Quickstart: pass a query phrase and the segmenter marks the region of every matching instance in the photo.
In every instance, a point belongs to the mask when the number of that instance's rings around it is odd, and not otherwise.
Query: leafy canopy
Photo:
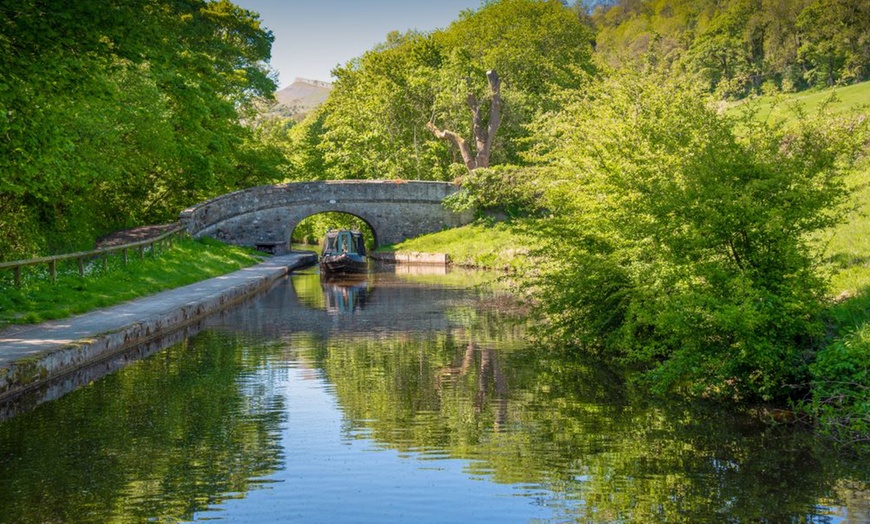
[[[464,173],[458,152],[434,136],[425,126],[430,120],[439,127],[470,136],[470,122],[467,98],[470,93],[483,102],[489,94],[485,71],[494,69],[502,79],[503,119],[494,143],[493,163],[520,162],[528,125],[537,114],[555,107],[556,94],[593,70],[591,63],[591,34],[575,13],[555,0],[500,0],[462,13],[458,20],[445,29],[426,34],[415,32],[388,34],[386,42],[334,71],[336,83],[322,111],[292,131],[289,156],[294,159],[292,178],[302,180],[326,178],[399,178],[446,181]]]
[[[260,26],[257,15],[225,0],[85,0],[73,2],[24,1],[0,3],[0,132],[4,137],[0,149],[0,257],[11,259],[39,253],[87,248],[96,236],[125,227],[175,218],[179,210],[199,200],[237,188],[278,178],[280,157],[265,151],[268,162],[252,162],[252,149],[264,153],[257,135],[240,121],[255,98],[270,96],[276,86],[264,63],[269,57],[273,36]]]

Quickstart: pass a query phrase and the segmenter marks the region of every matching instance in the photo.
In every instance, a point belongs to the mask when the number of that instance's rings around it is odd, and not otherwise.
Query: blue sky
[[[427,31],[448,26],[464,9],[479,9],[482,0],[232,0],[237,6],[260,13],[262,24],[275,35],[271,62],[272,68],[279,72],[279,87],[283,88],[292,83],[295,77],[331,81],[330,71],[336,66],[362,54],[384,40],[387,33],[393,30],[403,32],[410,29]]]

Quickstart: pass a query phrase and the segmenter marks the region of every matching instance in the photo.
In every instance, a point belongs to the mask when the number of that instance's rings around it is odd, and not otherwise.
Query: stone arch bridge
[[[256,187],[227,194],[199,204],[183,211],[179,218],[194,238],[209,236],[231,244],[250,246],[278,253],[288,251],[291,233],[301,221],[309,216],[325,212],[342,212],[361,218],[373,231],[375,246],[397,243],[408,238],[466,224],[473,219],[473,211],[454,213],[441,204],[443,199],[459,190],[458,186],[444,182],[408,181],[369,181],[350,180],[289,183]]]

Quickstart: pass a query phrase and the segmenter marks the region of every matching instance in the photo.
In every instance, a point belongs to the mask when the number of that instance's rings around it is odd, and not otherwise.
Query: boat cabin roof
[[[344,229],[329,230],[326,235],[323,247],[323,253],[348,253],[366,255],[364,240],[363,236],[361,232]]]

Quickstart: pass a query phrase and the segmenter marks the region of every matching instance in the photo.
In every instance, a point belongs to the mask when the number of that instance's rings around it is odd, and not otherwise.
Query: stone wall
[[[210,236],[229,243],[248,246],[273,247],[275,252],[283,252],[289,247],[290,235],[297,225],[308,216],[324,212],[340,212],[352,214],[367,223],[374,233],[376,246],[396,243],[408,238],[466,224],[473,218],[473,212],[453,213],[442,205],[442,200],[458,190],[458,186],[443,182],[401,181],[318,181],[256,187],[228,194],[202,203],[182,211],[180,219],[194,237]]]

